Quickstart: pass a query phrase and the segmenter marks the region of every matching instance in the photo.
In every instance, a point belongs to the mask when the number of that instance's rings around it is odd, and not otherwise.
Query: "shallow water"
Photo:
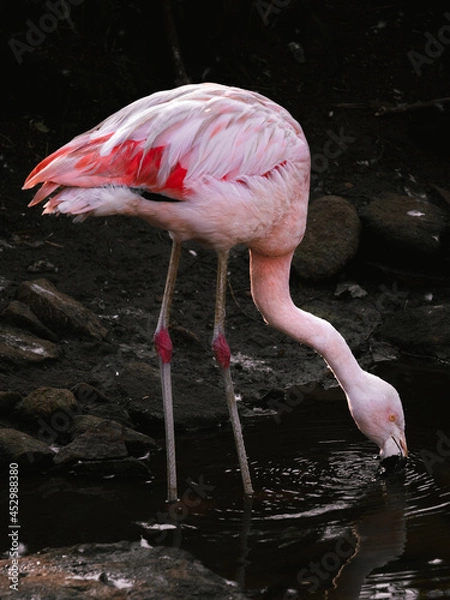
[[[386,479],[377,477],[376,448],[356,430],[341,395],[334,391],[321,393],[320,398],[305,398],[288,413],[245,419],[245,435],[256,494],[250,503],[243,501],[231,431],[217,431],[184,437],[177,444],[180,503],[169,508],[165,504],[165,469],[163,452],[157,456],[154,467],[155,479],[150,483],[128,482],[116,479],[90,480],[78,478],[21,478],[20,497],[21,538],[30,551],[88,541],[101,542],[145,538],[149,544],[177,545],[191,552],[206,565],[228,579],[239,581],[251,598],[286,600],[325,598],[339,600],[399,598],[450,598],[450,428],[448,395],[450,370],[396,365],[385,370],[386,377],[399,388],[405,407],[410,458],[405,472]]]

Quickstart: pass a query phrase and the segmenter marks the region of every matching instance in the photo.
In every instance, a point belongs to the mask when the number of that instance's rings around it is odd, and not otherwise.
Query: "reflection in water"
[[[406,540],[405,502],[404,475],[398,475],[380,482],[383,488],[383,503],[380,512],[364,516],[354,526],[353,533],[357,540],[354,553],[342,567],[337,575],[333,580],[333,589],[325,596],[330,600],[358,600],[364,597],[361,593],[367,577],[373,570],[386,565],[403,554]]]

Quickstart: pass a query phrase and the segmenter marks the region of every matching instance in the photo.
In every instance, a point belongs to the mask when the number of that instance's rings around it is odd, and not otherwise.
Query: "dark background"
[[[373,116],[379,104],[424,101],[448,95],[450,55],[447,45],[431,48],[432,58],[425,55],[426,34],[436,36],[444,25],[450,25],[443,2],[374,1],[236,0],[202,1],[180,0],[172,2],[172,25],[164,18],[166,1],[140,2],[60,0],[3,2],[1,6],[2,86],[2,137],[4,157],[11,164],[25,148],[15,145],[25,141],[40,156],[44,141],[52,149],[134,99],[181,82],[172,60],[171,29],[175,26],[186,73],[192,82],[209,80],[258,90],[285,105],[301,122],[310,141],[313,153],[325,128],[330,125],[330,110],[334,118],[386,139],[391,146],[402,142],[401,156],[411,152],[413,161],[420,161],[409,141],[414,140],[422,145],[421,150],[447,152],[447,146],[448,118],[434,110],[407,113],[393,118],[378,119]],[[412,51],[422,54],[427,60],[417,74],[408,55]],[[290,42],[300,44],[305,62],[299,63],[289,46]],[[44,123],[52,135],[30,128],[31,121]],[[335,104],[354,103],[360,108],[336,109]],[[397,148],[390,147],[386,160],[399,157]],[[422,156],[426,168],[434,162],[433,156]],[[18,165],[26,173],[32,162]]]

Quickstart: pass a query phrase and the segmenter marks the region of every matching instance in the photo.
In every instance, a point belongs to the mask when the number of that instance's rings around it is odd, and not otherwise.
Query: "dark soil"
[[[39,208],[27,209],[31,194],[20,190],[27,173],[47,154],[133,99],[177,84],[168,43],[168,29],[158,3],[87,2],[71,4],[70,18],[57,20],[55,27],[30,44],[32,25],[42,27],[49,8],[45,2],[20,1],[10,6],[2,2],[3,106],[0,116],[0,149],[3,172],[0,188],[0,309],[13,299],[22,281],[44,276],[99,315],[110,332],[106,342],[88,342],[77,339],[62,339],[63,358],[37,366],[0,365],[0,390],[13,390],[23,394],[44,385],[70,388],[86,381],[120,403],[159,395],[155,372],[150,379],[144,365],[158,366],[152,343],[170,250],[169,236],[139,221],[122,218],[94,219],[79,225],[66,218],[41,218]],[[345,196],[359,209],[383,192],[426,194],[436,186],[448,189],[449,105],[376,116],[379,107],[449,97],[449,42],[433,48],[434,56],[426,55],[427,32],[434,37],[450,22],[439,2],[289,2],[190,2],[181,0],[172,4],[185,67],[191,81],[211,80],[257,90],[286,106],[301,123],[310,142],[313,159],[312,198],[328,193]],[[387,313],[404,307],[396,292],[407,289],[407,301],[420,305],[426,292],[448,300],[448,284],[440,257],[417,263],[417,258],[397,258],[365,241],[355,261],[334,280],[320,283],[301,281],[292,273],[294,301],[330,319],[340,328],[364,364],[371,368],[380,349],[374,330]],[[295,384],[332,381],[318,356],[265,327],[250,298],[246,249],[236,248],[231,254],[227,325],[230,345],[237,357],[235,376],[237,392],[249,403]],[[193,391],[206,399],[216,396],[217,372],[210,353],[215,283],[215,255],[208,250],[188,243],[184,251],[172,316],[175,351],[176,394],[181,398]],[[334,294],[338,282],[354,279],[370,293],[364,301]],[[346,135],[345,149],[327,157],[329,132]],[[302,47],[306,61],[298,63],[288,45],[294,41]],[[428,60],[414,70],[408,52],[418,52]],[[376,302],[388,289],[390,304]]]

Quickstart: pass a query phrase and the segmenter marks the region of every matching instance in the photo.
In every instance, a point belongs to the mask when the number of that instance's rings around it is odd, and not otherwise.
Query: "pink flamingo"
[[[223,374],[228,406],[235,439],[245,495],[253,492],[230,370],[230,352],[224,332],[227,261],[230,248],[239,243],[249,247],[251,288],[253,300],[266,322],[301,343],[311,346],[324,358],[346,395],[350,412],[360,431],[378,445],[381,459],[397,456],[404,462],[407,455],[403,409],[398,393],[391,385],[360,367],[342,336],[326,321],[296,307],[289,294],[289,275],[292,256],[305,231],[309,190],[310,156],[307,142],[300,126],[285,109],[258,93],[217,84],[206,83],[188,85],[152,94],[123,108],[89,131],[78,136],[42,161],[25,180],[24,190],[43,183],[29,206],[48,198],[43,212],[77,215],[76,221],[92,216],[126,215],[140,217],[152,225],[169,231],[173,244],[163,299],[154,339],[160,363],[166,439],[169,502],[177,500],[177,488],[170,366],[172,347],[168,329],[170,309],[182,242],[191,238],[214,249],[218,252],[217,291],[212,349]],[[155,192],[173,200],[157,201],[145,199],[142,192]]]

